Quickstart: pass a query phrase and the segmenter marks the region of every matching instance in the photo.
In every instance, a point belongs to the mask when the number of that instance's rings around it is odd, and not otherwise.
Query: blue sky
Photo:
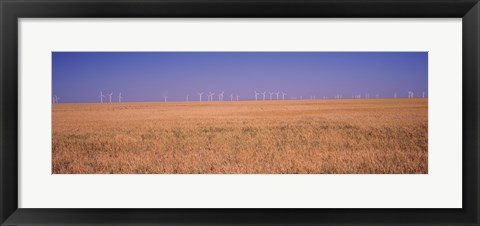
[[[120,91],[125,102],[143,102],[164,101],[163,96],[168,96],[168,101],[185,101],[187,94],[190,100],[198,100],[197,92],[225,92],[225,99],[230,99],[230,93],[238,94],[242,100],[253,99],[255,90],[264,92],[282,91],[287,93],[286,99],[315,96],[319,98],[341,95],[349,99],[352,95],[369,93],[371,97],[378,94],[383,98],[392,98],[396,91],[398,97],[407,97],[409,91],[413,91],[417,97],[423,92],[428,93],[428,52],[423,52],[52,52],[52,94],[60,97],[60,103],[100,102],[99,93],[113,93],[115,102]]]

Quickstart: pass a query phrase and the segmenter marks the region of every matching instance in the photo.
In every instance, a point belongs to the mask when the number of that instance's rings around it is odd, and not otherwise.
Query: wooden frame
[[[143,1],[127,0],[108,1],[76,0],[0,0],[1,25],[0,96],[0,225],[144,225],[183,225],[190,224],[203,225],[216,224],[227,225],[238,224],[265,225],[269,224],[290,225],[310,224],[317,225],[350,224],[379,224],[384,225],[401,224],[424,225],[428,224],[473,225],[480,225],[479,210],[480,199],[479,190],[479,106],[480,6],[477,0],[411,0],[407,1],[389,0],[267,0],[253,1],[223,0],[147,0]],[[45,18],[47,17],[85,17],[89,18],[122,17],[360,17],[378,18],[389,17],[452,17],[463,18],[463,188],[463,209],[457,209],[26,209],[18,208],[18,80],[18,18]]]

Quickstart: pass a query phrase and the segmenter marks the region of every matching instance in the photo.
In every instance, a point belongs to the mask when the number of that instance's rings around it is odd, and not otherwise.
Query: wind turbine
[[[266,91],[262,92],[264,93],[260,93],[263,95],[263,101],[265,101]]]
[[[52,103],[55,104],[59,101],[57,100],[58,98],[55,94],[52,98]]]
[[[394,96],[394,98],[397,98],[397,95],[395,91]]]
[[[219,95],[219,101],[223,101],[224,91],[222,91]]]
[[[207,95],[209,99],[209,101],[213,101],[213,95],[216,93],[211,92],[210,91]]]
[[[379,94],[376,94],[376,98],[378,99],[379,98]]]
[[[167,101],[168,96],[164,95],[163,98],[164,98],[164,102],[168,102]]]
[[[422,98],[425,98],[425,92],[422,92]]]
[[[279,100],[279,97],[280,91],[276,91],[278,92],[274,94],[276,94],[276,100]]]
[[[236,97],[236,101],[239,101],[239,95],[237,93]]]
[[[233,92],[230,96],[230,101],[233,101],[234,96]]]
[[[102,104],[103,102],[103,98],[107,96],[104,96],[102,90],[100,93],[100,97],[99,95],[101,102]]]
[[[285,100],[285,96],[288,94],[284,92],[282,92],[282,100],[284,101]]]
[[[200,92],[198,93],[199,97],[199,101],[201,102],[202,100],[202,96],[204,93],[205,92]]]
[[[189,100],[189,95],[187,93],[186,98],[187,103]]]
[[[109,94],[107,94],[109,97],[109,101],[111,104],[111,100],[112,98],[113,92]]]
[[[121,93],[119,93],[118,98],[120,104],[122,98]]]
[[[258,96],[260,93],[256,91],[254,91],[255,95],[255,100],[257,101],[258,100]]]
[[[271,101],[272,99],[272,95],[275,93],[273,92],[269,92],[270,98]]]
[[[54,95],[53,99],[53,103],[56,104],[60,103],[58,101],[60,98],[58,96]]]

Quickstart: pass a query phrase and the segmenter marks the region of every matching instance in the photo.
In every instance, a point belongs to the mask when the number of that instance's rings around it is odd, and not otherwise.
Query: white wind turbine
[[[231,95],[230,93],[230,101],[233,101],[234,97],[234,96],[233,92]]]
[[[211,92],[210,92],[207,94],[209,101],[213,101],[213,97],[215,93]]]
[[[163,94],[164,102],[167,102],[168,96],[164,95]]]
[[[103,98],[107,96],[104,96],[102,90],[100,93],[100,97],[99,95],[101,102],[102,104],[103,102]]]
[[[60,103],[58,101],[60,98],[58,96],[54,95],[53,99],[53,103],[56,104]]]
[[[272,95],[275,93],[273,92],[269,92],[270,98],[271,101],[272,99]]]
[[[282,100],[284,101],[285,100],[285,96],[288,94],[284,92],[282,92]]]
[[[236,94],[236,101],[239,101],[239,96],[240,95]]]
[[[260,93],[263,95],[263,101],[265,101],[266,91],[262,92],[264,93]]]
[[[414,96],[414,92],[410,91],[408,91],[408,98],[413,98]]]
[[[376,94],[376,98],[378,99],[379,98],[379,94]]]
[[[280,91],[278,91],[274,94],[276,94],[276,100],[279,100],[279,97]]]
[[[397,98],[397,95],[395,91],[394,96],[394,98]]]
[[[111,103],[113,92],[109,94],[106,95],[109,96],[109,103]]]
[[[258,100],[258,96],[260,93],[256,91],[254,91],[255,95],[255,100],[257,101]]]
[[[118,98],[119,104],[121,102],[122,98],[121,92],[120,94],[119,92]]]
[[[422,98],[425,98],[425,92],[422,92]]]
[[[189,95],[187,93],[186,98],[187,103],[189,100]]]
[[[219,95],[219,101],[223,101],[224,93],[224,91],[222,91]]]
[[[205,92],[200,92],[198,93],[199,97],[199,101],[201,102],[202,100],[202,96],[204,93]]]

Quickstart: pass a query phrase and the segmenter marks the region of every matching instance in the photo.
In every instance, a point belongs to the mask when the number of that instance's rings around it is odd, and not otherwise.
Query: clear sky
[[[287,93],[286,99],[299,98],[307,99],[311,96],[332,98],[336,95],[340,95],[344,98],[349,98],[358,93],[363,97],[368,92],[372,98],[377,94],[382,98],[393,98],[395,91],[398,97],[408,97],[408,91],[413,91],[415,96],[428,95],[428,52],[52,52],[52,94],[59,96],[61,103],[98,102],[101,90],[104,94],[114,92],[112,100],[118,101],[117,96],[121,91],[124,102],[137,102],[164,101],[163,96],[168,96],[168,101],[185,101],[188,94],[190,100],[198,101],[198,92],[225,92],[225,100],[230,98],[230,94],[238,94],[241,100],[254,99],[254,91],[267,91],[267,100],[269,96],[268,92],[282,91]]]

